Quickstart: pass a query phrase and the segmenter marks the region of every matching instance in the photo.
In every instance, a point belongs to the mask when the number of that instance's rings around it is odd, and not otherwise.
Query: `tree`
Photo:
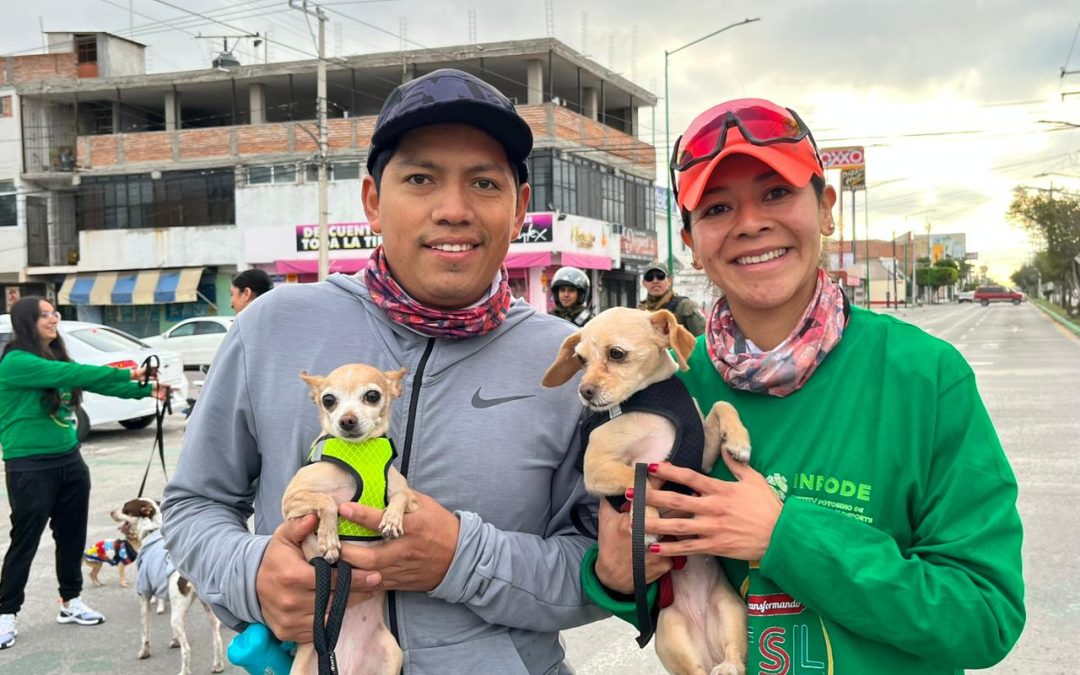
[[[1041,249],[1034,264],[1042,273],[1044,281],[1053,281],[1059,295],[1059,304],[1064,307],[1071,306],[1072,296],[1077,290],[1070,269],[1071,260],[1080,253],[1080,195],[1051,191],[1031,193],[1019,186],[1014,193],[1014,199],[1006,215],[1026,230],[1038,244]]]
[[[932,289],[932,302],[936,300],[940,288],[953,285],[959,280],[959,266],[956,261],[950,258],[946,258],[936,262],[930,267],[921,267],[916,270],[916,281],[922,287]],[[929,259],[923,258],[921,262],[925,262]]]
[[[1013,272],[1010,278],[1014,285],[1022,290],[1029,296],[1034,296],[1038,286],[1040,271],[1036,265],[1032,263],[1025,263],[1021,268]]]

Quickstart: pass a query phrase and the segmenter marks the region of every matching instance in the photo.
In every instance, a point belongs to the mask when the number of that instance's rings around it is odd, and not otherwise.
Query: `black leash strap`
[[[156,432],[155,440],[137,497],[142,497],[156,449],[161,465],[166,481],[168,481],[168,477],[165,462],[165,457],[163,429],[164,419],[167,414],[171,414],[171,393],[166,385],[160,385],[165,387],[166,394],[163,402],[155,398],[155,410]],[[143,377],[140,383],[144,386],[149,384],[152,375],[156,373],[160,365],[160,359],[156,354],[152,354],[144,360],[141,367],[145,369]]]
[[[647,586],[645,564],[645,555],[646,551],[644,526],[645,514],[645,500],[648,472],[646,463],[636,463],[635,467],[634,496],[632,503],[632,560],[634,587],[634,596],[639,634],[636,639],[639,647],[644,648],[651,639],[655,631],[655,627],[652,612],[647,599]]]
[[[331,589],[331,565],[324,558],[316,557],[310,561],[315,567],[316,584],[315,591],[315,609],[313,631],[313,641],[318,659],[318,675],[337,675],[338,671],[335,650],[341,628],[351,586],[351,566],[342,559],[337,562],[337,585],[331,606],[329,600]]]

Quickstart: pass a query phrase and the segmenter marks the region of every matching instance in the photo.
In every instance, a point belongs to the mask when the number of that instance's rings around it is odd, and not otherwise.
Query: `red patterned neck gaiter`
[[[365,282],[372,300],[393,321],[425,336],[458,339],[483,335],[499,326],[506,317],[512,298],[508,283],[508,274],[505,266],[500,268],[500,276],[497,289],[478,305],[460,310],[445,310],[425,306],[409,296],[391,275],[382,245],[371,254],[365,273]]]
[[[722,298],[715,305],[708,319],[706,334],[708,353],[718,372],[727,384],[735,389],[781,397],[787,396],[801,388],[832,349],[839,343],[848,319],[849,310],[842,290],[828,278],[823,269],[819,269],[815,294],[793,332],[780,344],[771,351],[754,353],[747,344],[747,339],[736,324],[726,300]]]

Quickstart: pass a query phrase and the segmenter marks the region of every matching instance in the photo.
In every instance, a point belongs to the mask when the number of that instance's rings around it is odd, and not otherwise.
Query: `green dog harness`
[[[387,477],[390,466],[397,453],[389,438],[380,437],[356,443],[329,436],[323,436],[314,442],[308,459],[308,464],[320,461],[328,461],[336,464],[350,473],[358,484],[353,500],[357,503],[383,510],[388,506]],[[339,516],[338,529],[339,538],[347,540],[382,540],[382,535],[378,531],[367,528]]]

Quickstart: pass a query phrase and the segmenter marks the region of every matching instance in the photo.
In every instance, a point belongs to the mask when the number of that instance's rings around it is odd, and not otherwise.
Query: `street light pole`
[[[314,16],[318,21],[317,103],[318,182],[318,216],[319,240],[318,279],[322,282],[329,274],[328,199],[328,150],[327,127],[327,74],[325,52],[325,27],[327,16],[321,7],[311,2],[313,9],[309,9],[309,0],[299,0],[299,5],[294,4],[294,0],[289,0],[290,7],[301,11],[310,16]]]
[[[666,168],[668,159],[671,155],[669,87],[669,56],[732,28],[758,21],[761,18],[747,18],[740,22],[731,24],[671,51],[664,50],[664,92],[665,114],[665,152],[663,158]],[[669,273],[674,273],[673,258],[672,190],[670,170],[665,172],[667,186],[666,195],[667,248],[668,251],[667,262]]]

